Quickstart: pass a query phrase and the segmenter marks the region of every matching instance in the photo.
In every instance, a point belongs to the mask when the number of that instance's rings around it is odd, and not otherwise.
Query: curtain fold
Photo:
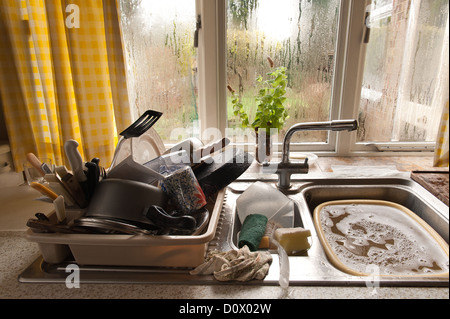
[[[6,123],[16,171],[20,171],[28,153],[32,152],[41,158],[51,159],[56,165],[69,165],[64,153],[64,142],[70,139],[78,140],[80,154],[86,161],[98,156],[103,166],[108,166],[112,159],[117,141],[117,134],[131,123],[131,114],[128,101],[124,60],[116,0],[2,0],[0,11],[0,31],[2,35],[0,42],[0,89],[4,110]]]
[[[434,167],[449,167],[449,101],[448,98],[444,107],[440,125],[436,142],[435,154],[434,159]]]

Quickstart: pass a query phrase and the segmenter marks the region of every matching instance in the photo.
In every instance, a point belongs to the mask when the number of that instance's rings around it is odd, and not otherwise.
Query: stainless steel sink
[[[395,202],[408,208],[417,214],[438,232],[448,244],[449,238],[449,208],[430,193],[409,178],[334,178],[330,176],[315,177],[308,175],[301,175],[302,179],[292,179],[293,187],[284,193],[295,202],[294,225],[310,229],[312,234],[312,246],[304,256],[289,256],[290,276],[290,285],[309,285],[322,286],[331,285],[376,287],[381,286],[415,286],[448,287],[448,277],[381,278],[377,277],[352,276],[337,269],[328,260],[319,240],[313,223],[312,214],[316,206],[326,201],[341,199],[377,199]],[[195,284],[225,284],[214,280],[213,276],[191,276],[188,269],[177,268],[137,267],[100,267],[90,266],[81,268],[81,282],[92,283],[168,283]],[[236,248],[237,236],[241,226],[236,214],[236,199],[252,184],[258,180],[268,183],[276,187],[277,179],[272,175],[257,175],[247,174],[227,188],[219,221],[214,239],[209,243],[208,250],[216,250],[225,251]],[[64,267],[72,261],[56,265],[49,265],[38,259],[19,276],[20,282],[64,282],[67,275]],[[268,274],[263,281],[251,281],[245,284],[254,285],[278,285],[279,275],[279,264],[278,255],[273,252],[273,261]]]
[[[381,180],[373,179],[371,180],[350,180],[348,185],[345,180],[338,181],[316,182],[312,185],[306,187],[301,191],[309,210],[312,212],[318,204],[328,201],[344,199],[370,199],[390,201],[405,206],[424,220],[431,226],[449,243],[449,211],[448,207],[416,183],[412,181],[400,179],[391,179]]]
[[[449,238],[449,211],[448,207],[419,185],[407,178],[380,178],[372,179],[360,178],[336,179],[313,178],[302,180],[293,180],[293,187],[284,193],[295,202],[294,224],[311,230],[312,236],[312,246],[305,256],[290,256],[290,285],[346,285],[417,286],[448,286],[448,277],[414,277],[410,278],[402,277],[378,277],[352,276],[337,269],[329,262],[317,236],[312,217],[313,212],[315,207],[324,202],[342,199],[372,199],[389,201],[397,203],[406,207],[418,215],[437,231],[448,244]],[[235,201],[254,180],[248,179],[231,184],[228,189],[225,207],[228,229],[221,229],[222,233],[226,233],[227,238],[219,239],[216,243],[218,250],[237,249],[237,239],[241,224],[236,214]],[[279,276],[278,256],[274,254],[274,261],[263,284],[277,284]],[[268,179],[264,181],[276,187],[276,181]]]

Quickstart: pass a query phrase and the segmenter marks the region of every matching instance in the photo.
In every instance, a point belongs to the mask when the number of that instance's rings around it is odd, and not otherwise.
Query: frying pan
[[[216,193],[221,189],[227,186],[234,181],[246,171],[252,163],[254,158],[252,155],[238,148],[228,148],[213,156],[212,157],[212,162],[207,165],[202,165],[193,169],[195,175],[206,197],[208,197]]]

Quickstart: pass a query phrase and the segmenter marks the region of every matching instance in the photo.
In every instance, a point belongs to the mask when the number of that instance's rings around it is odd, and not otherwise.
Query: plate
[[[236,201],[237,214],[242,224],[246,217],[251,214],[260,214],[266,216],[270,220],[278,222],[283,227],[293,227],[294,219],[294,202],[291,200],[277,189],[271,186],[270,184],[257,181],[247,188],[239,197]]]
[[[159,156],[164,153],[165,149],[164,143],[156,131],[152,127],[145,132],[145,133],[138,137],[123,139],[119,140],[119,142],[116,148],[115,160],[113,165],[109,168],[111,169],[116,166],[131,155],[132,155],[135,162],[139,164],[143,164]]]
[[[165,146],[157,132],[151,128],[140,137],[132,139],[132,144],[133,158],[137,163],[142,164],[146,163],[153,159],[162,155],[165,150]]]

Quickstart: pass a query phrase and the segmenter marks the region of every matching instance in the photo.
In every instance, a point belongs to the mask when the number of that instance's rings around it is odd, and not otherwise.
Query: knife
[[[160,168],[161,162],[170,165],[170,164],[174,165],[179,164],[190,165],[195,174],[202,166],[211,164],[214,160],[209,156],[214,153],[224,148],[231,142],[228,138],[223,138],[219,140],[197,149],[193,151],[193,153],[189,154],[184,150],[166,154],[151,160],[143,165],[151,169],[156,172],[159,172]],[[149,183],[155,182],[156,178],[150,182]]]
[[[100,180],[100,159],[98,158],[94,158],[90,161],[95,164],[95,186]]]
[[[182,163],[186,164],[190,163],[191,167],[206,162],[206,157],[222,149],[231,142],[228,138],[223,138],[219,140],[202,147],[195,150],[189,155],[185,150],[180,150],[172,153],[168,153],[156,158],[151,160],[143,165],[152,169],[158,172],[159,168],[160,161],[163,160],[167,162],[167,163],[178,164]]]
[[[27,153],[26,156],[28,162],[39,172],[41,176],[44,176],[46,173],[43,168],[43,164],[41,162],[36,156],[35,154],[31,153]]]
[[[60,180],[64,187],[70,194],[73,198],[77,205],[81,208],[87,207],[87,202],[85,196],[85,194],[79,182],[75,178],[67,169],[65,166],[58,166],[55,171],[56,178]]]
[[[37,182],[32,182],[30,185],[30,186],[38,191],[42,194],[48,197],[52,200],[55,200],[58,196],[58,194],[57,194],[47,187]]]
[[[86,197],[89,202],[90,197],[91,198],[98,183],[98,179],[97,175],[98,168],[97,164],[91,161],[92,162],[87,162],[86,161],[85,166],[87,169],[87,175],[86,173],[87,180],[85,184],[86,187],[85,192]]]
[[[222,139],[211,143],[194,151],[191,155],[191,167],[195,174],[206,165],[212,164],[214,160],[211,155],[220,150],[221,150],[231,142],[227,137]]]
[[[83,161],[80,153],[77,148],[80,144],[78,142],[72,139],[65,142],[64,147],[65,151],[67,158],[68,156],[69,161],[73,174],[75,177],[77,181],[81,183],[86,181],[87,179],[83,169]]]
[[[203,147],[197,149],[193,151],[192,155],[191,164],[202,163],[200,162],[205,161],[205,157],[211,155],[216,152],[222,149],[230,143],[229,139],[225,137],[220,140],[211,143]]]
[[[47,174],[43,177],[48,183],[49,184],[49,188],[55,192],[56,194],[61,195],[65,198],[65,201],[68,206],[72,206],[76,204],[75,200],[63,184],[61,180],[56,176],[57,175],[53,173],[51,174]]]

